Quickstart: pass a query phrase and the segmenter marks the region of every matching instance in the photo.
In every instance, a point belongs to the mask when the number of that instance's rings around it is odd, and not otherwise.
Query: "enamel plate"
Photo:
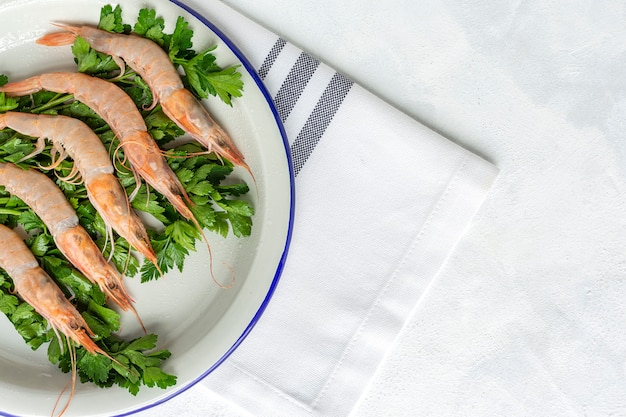
[[[228,283],[232,273],[225,265],[232,267],[236,278],[234,288],[222,289],[215,285],[208,271],[208,253],[205,246],[198,244],[198,251],[188,258],[183,272],[173,271],[162,279],[142,284],[138,277],[124,279],[130,292],[136,300],[136,308],[149,332],[159,335],[158,349],[169,349],[173,355],[163,365],[164,370],[179,377],[177,385],[168,389],[142,387],[137,397],[118,387],[102,389],[90,384],[79,384],[66,416],[118,416],[130,414],[166,401],[196,383],[221,364],[251,330],[264,310],[277,284],[287,253],[293,219],[293,179],[286,137],[268,92],[244,56],[217,28],[220,22],[209,22],[188,9],[165,0],[109,2],[122,5],[124,23],[135,24],[140,7],[152,7],[166,21],[165,33],[171,33],[178,16],[183,16],[194,30],[194,48],[199,51],[216,44],[217,63],[223,67],[241,63],[244,85],[244,97],[233,100],[233,108],[214,98],[205,101],[206,106],[218,122],[230,133],[255,175],[257,187],[244,169],[237,168],[232,175],[249,183],[251,190],[248,196],[255,209],[252,235],[246,238],[222,237],[209,233],[217,280]],[[13,81],[55,70],[76,70],[69,46],[47,47],[34,44],[37,38],[54,30],[51,21],[97,25],[102,5],[110,3],[102,0],[26,0],[0,1],[0,71]],[[49,415],[59,394],[71,378],[48,362],[45,345],[35,352],[27,346],[4,315],[0,315],[0,416],[34,416]],[[124,312],[120,337],[127,339],[144,335],[134,317]]]

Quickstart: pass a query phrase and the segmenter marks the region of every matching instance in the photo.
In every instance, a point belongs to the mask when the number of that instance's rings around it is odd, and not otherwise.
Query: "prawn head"
[[[245,161],[243,155],[237,148],[230,137],[218,123],[214,121],[202,104],[188,89],[179,89],[174,91],[168,96],[161,99],[161,105],[164,113],[178,125],[178,126],[209,150],[227,159],[236,165],[245,168],[255,182],[254,177],[250,168]]]
[[[106,261],[99,249],[93,242],[91,238],[81,226],[77,225],[62,232],[57,234],[54,238],[56,245],[63,254],[77,269],[98,286],[105,293],[108,298],[125,311],[131,311],[136,317],[145,332],[146,328],[132,304],[134,301],[127,291],[117,270]]]
[[[151,245],[150,239],[141,220],[132,209],[124,191],[116,177],[113,175],[98,175],[85,181],[85,185],[88,191],[88,195],[92,196],[92,203],[98,212],[102,214],[107,225],[113,225],[115,229],[122,232],[124,238],[158,268],[156,255]]]
[[[126,139],[120,146],[125,152],[124,156],[131,162],[131,170],[164,196],[184,218],[189,220],[193,218],[193,214],[187,205],[194,205],[181,182],[174,172],[170,169],[164,156],[165,154],[152,139],[147,132],[137,131]]]

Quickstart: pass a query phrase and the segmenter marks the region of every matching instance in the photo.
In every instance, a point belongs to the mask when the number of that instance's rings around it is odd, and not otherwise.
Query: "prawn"
[[[0,267],[4,269],[11,278],[17,295],[34,308],[37,313],[44,317],[61,342],[59,332],[83,347],[91,354],[101,354],[112,360],[115,360],[97,345],[92,339],[94,334],[82,316],[48,274],[40,267],[35,257],[18,234],[4,225],[0,225]],[[72,373],[72,387],[70,398],[61,413],[62,415],[68,407],[74,391],[76,378],[76,353],[71,349]]]
[[[82,346],[89,352],[93,354],[99,353],[107,355],[91,338],[94,334],[78,311],[67,299],[62,291],[52,279],[39,265],[35,257],[18,234],[4,225],[0,225],[0,267],[4,269],[11,278],[17,293],[22,299],[33,307],[40,315],[44,317],[53,329],[60,332]]]
[[[183,85],[180,75],[169,58],[168,54],[156,43],[149,39],[138,36],[113,33],[87,26],[75,26],[55,24],[65,31],[46,35],[36,40],[38,44],[49,46],[71,45],[77,36],[84,38],[95,50],[111,55],[123,73],[126,64],[142,77],[151,89],[154,99],[153,106],[160,102],[163,112],[183,130],[211,151],[230,160],[233,164],[243,167],[251,176],[255,182],[254,176],[243,155],[226,132],[211,116],[199,100]]]
[[[132,311],[144,329],[143,324],[132,304],[134,301],[125,288],[121,276],[115,268],[107,262],[100,250],[84,228],[79,224],[79,220],[73,208],[63,193],[52,180],[42,173],[34,169],[23,169],[11,163],[0,163],[0,185],[4,186],[6,191],[19,198],[36,213],[48,229],[61,253],[89,280],[96,285],[117,305],[124,311]]]
[[[179,179],[169,166],[160,149],[148,131],[144,120],[132,99],[118,86],[105,80],[82,73],[56,72],[36,76],[20,81],[10,83],[0,87],[0,91],[12,96],[19,96],[33,93],[42,90],[73,94],[74,98],[88,106],[102,118],[110,127],[122,146],[134,172],[165,197],[183,217],[196,223],[194,216],[187,205],[192,203]]]
[[[114,169],[107,151],[97,135],[82,121],[70,117],[58,115],[33,114],[17,112],[7,112],[0,115],[0,128],[8,127],[23,134],[39,138],[37,148],[29,157],[43,150],[45,138],[49,138],[57,145],[61,145],[73,159],[75,169],[79,171],[84,181],[89,199],[108,225],[115,230],[148,259],[158,267],[156,255],[152,247],[146,230],[138,215],[131,209],[126,192],[113,173]]]

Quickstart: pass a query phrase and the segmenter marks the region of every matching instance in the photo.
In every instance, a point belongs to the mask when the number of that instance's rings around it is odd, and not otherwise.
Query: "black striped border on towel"
[[[336,71],[320,96],[316,104],[291,146],[291,154],[294,167],[294,173],[296,177],[314,150],[352,86],[353,82]],[[321,63],[309,54],[302,52],[292,67],[275,96],[274,100],[280,119],[285,122],[298,101],[307,84]],[[260,78],[265,79],[287,43],[280,37],[275,43],[266,57],[258,71]]]

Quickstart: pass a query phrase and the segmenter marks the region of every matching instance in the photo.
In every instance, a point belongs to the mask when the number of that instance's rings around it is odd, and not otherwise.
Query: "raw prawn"
[[[36,43],[48,46],[72,45],[77,35],[83,37],[95,50],[111,55],[123,72],[126,64],[141,76],[151,89],[155,102],[160,102],[163,112],[181,128],[208,149],[228,159],[234,164],[245,168],[254,180],[251,169],[244,160],[243,154],[239,151],[230,137],[215,121],[201,103],[183,84],[180,76],[166,52],[156,43],[148,39],[135,35],[116,34],[87,26],[73,26],[58,24],[65,32],[48,34],[38,39]]]
[[[132,304],[133,300],[125,288],[120,275],[116,269],[108,263],[97,246],[87,232],[80,224],[75,211],[62,192],[53,181],[44,174],[34,169],[23,169],[11,163],[0,163],[0,185],[4,186],[7,191],[19,198],[35,212],[47,227],[61,253],[88,279],[99,286],[108,297],[124,311],[132,311],[141,323],[139,318]]]
[[[65,116],[32,114],[17,112],[7,112],[0,115],[0,128],[8,127],[23,134],[39,138],[37,149],[33,154],[43,150],[44,140],[48,138],[65,150],[74,161],[74,168],[79,171],[84,181],[89,199],[97,210],[102,216],[106,224],[111,226],[134,247],[157,266],[157,260],[144,225],[135,212],[131,209],[126,192],[113,173],[114,169],[108,153],[98,136],[84,123],[80,120]]]
[[[48,274],[40,267],[35,257],[18,234],[4,225],[0,225],[0,267],[4,269],[13,281],[17,294],[47,320],[48,324],[56,331],[60,332],[82,346],[88,351],[93,354],[97,353],[106,354],[91,338],[94,334],[81,315],[65,296],[61,290]]]
[[[0,265],[12,279],[16,293],[46,319],[49,325],[57,335],[60,344],[62,342],[59,333],[72,340],[92,354],[101,354],[112,360],[115,360],[97,345],[91,338],[94,334],[82,316],[68,300],[58,286],[52,279],[39,265],[35,257],[18,234],[4,225],[0,225]],[[76,378],[76,355],[73,347],[70,347],[70,358],[72,362],[72,387],[70,398],[60,414],[61,416],[69,406],[74,391]]]
[[[163,156],[159,147],[148,132],[144,119],[131,98],[118,86],[108,81],[81,73],[57,72],[35,76],[21,81],[10,83],[0,87],[0,91],[12,96],[21,96],[44,90],[60,93],[71,93],[77,99],[92,109],[109,125],[125,151],[125,155],[134,171],[156,190],[166,197],[178,212],[187,219],[196,222],[192,213],[186,204],[190,204],[190,200],[182,184]]]

